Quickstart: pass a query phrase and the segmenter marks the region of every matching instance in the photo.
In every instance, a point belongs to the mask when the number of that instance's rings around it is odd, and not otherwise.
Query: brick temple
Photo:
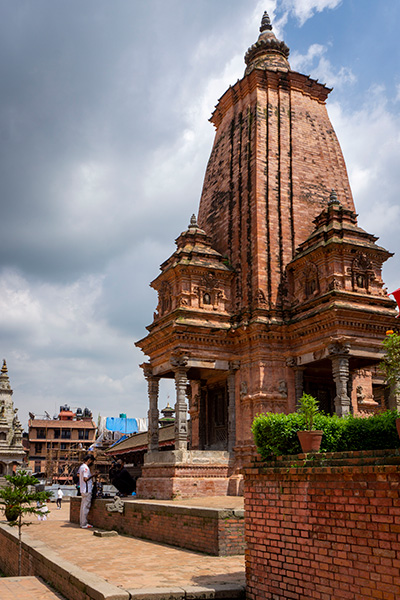
[[[316,396],[324,412],[341,414],[370,414],[385,406],[399,407],[399,397],[387,395],[377,367],[382,357],[381,345],[387,329],[394,326],[395,302],[390,299],[382,281],[382,265],[392,254],[377,244],[377,238],[359,227],[344,158],[325,106],[330,88],[290,68],[288,46],[275,37],[267,13],[263,17],[258,39],[245,53],[245,76],[224,93],[210,118],[217,132],[205,176],[198,215],[191,218],[188,228],[176,240],[177,249],[161,266],[161,273],[151,284],[158,294],[158,305],[146,337],[137,344],[150,359],[142,365],[149,389],[149,450],[138,488],[139,495],[162,497],[208,493],[240,493],[240,468],[254,449],[250,423],[258,412],[293,412],[303,390]],[[175,451],[158,451],[158,394],[160,378],[174,378],[176,386]]]

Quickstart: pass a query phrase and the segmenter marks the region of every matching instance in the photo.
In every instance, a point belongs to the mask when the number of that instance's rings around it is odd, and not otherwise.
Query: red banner
[[[391,293],[389,294],[392,295],[393,295],[395,299],[400,311],[400,288],[398,288],[398,289]]]

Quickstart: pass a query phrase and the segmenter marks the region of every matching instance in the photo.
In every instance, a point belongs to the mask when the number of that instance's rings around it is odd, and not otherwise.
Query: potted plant
[[[322,441],[323,431],[314,429],[314,421],[316,416],[319,412],[318,400],[309,394],[303,393],[302,397],[300,398],[298,411],[303,417],[305,428],[305,430],[298,431],[297,433],[303,453],[318,452]]]

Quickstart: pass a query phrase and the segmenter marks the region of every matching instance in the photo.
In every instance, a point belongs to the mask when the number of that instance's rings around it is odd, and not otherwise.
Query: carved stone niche
[[[375,273],[370,260],[366,254],[362,252],[358,252],[352,262],[351,270],[351,274],[352,284],[353,291],[369,291],[370,285],[375,279]]]
[[[302,284],[304,300],[307,300],[319,294],[320,289],[318,267],[313,263],[308,263],[305,268],[303,272],[302,279]]]
[[[159,290],[159,301],[156,313],[154,313],[158,316],[162,316],[166,314],[171,311],[172,307],[172,292],[170,283],[166,281],[163,281]]]
[[[198,285],[194,287],[194,292],[198,298],[198,304],[199,308],[214,310],[225,310],[225,302],[227,298],[224,291],[222,282],[218,280],[214,273],[210,271],[201,278]]]

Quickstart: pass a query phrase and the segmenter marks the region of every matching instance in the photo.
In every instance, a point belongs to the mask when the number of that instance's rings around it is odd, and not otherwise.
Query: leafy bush
[[[314,427],[324,431],[321,446],[321,452],[333,452],[395,448],[399,447],[400,443],[395,422],[400,416],[396,411],[388,411],[365,418],[349,416],[340,419],[336,414],[331,416],[320,413],[315,416]],[[268,414],[257,415],[252,425],[252,430],[257,450],[265,460],[274,455],[297,454],[301,452],[297,436],[297,431],[306,429],[303,416],[298,413],[287,414],[277,413],[266,413]]]

